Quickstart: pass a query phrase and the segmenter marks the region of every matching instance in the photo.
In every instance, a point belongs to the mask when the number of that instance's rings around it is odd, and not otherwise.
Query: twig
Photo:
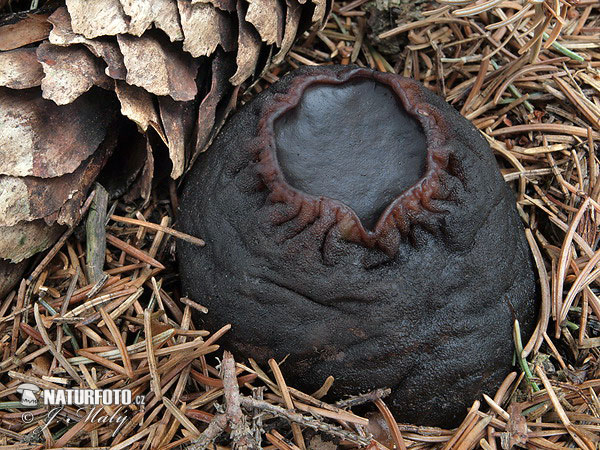
[[[233,356],[230,352],[225,351],[221,365],[226,411],[225,413],[231,427],[231,435],[233,442],[233,447],[241,450],[251,448],[253,449],[261,447],[254,440],[251,431],[247,424],[246,419],[242,412],[240,404],[240,395],[237,377],[236,378],[235,362]]]
[[[188,448],[190,450],[203,450],[207,449],[211,442],[212,442],[224,431],[226,427],[228,422],[227,418],[225,414],[219,414],[215,415],[213,419],[208,426],[202,433],[198,439],[194,441]]]
[[[288,420],[288,421],[309,427],[315,430],[320,431],[363,446],[369,445],[371,440],[354,433],[341,428],[318,420],[313,418],[304,416],[298,413],[267,402],[251,398],[252,397],[240,396],[240,402],[243,407],[250,410],[254,408],[265,411]]]
[[[104,187],[96,182],[96,194],[92,202],[88,215],[86,225],[86,266],[88,279],[91,283],[95,283],[102,279],[105,259],[106,247],[106,231],[105,227],[106,215],[108,204],[108,193]]]
[[[111,215],[110,218],[116,221],[140,226],[169,234],[177,238],[196,245],[201,246],[205,246],[205,241],[201,239],[168,227],[163,226],[149,222],[144,221],[115,215]]]
[[[391,388],[385,388],[383,389],[377,389],[373,391],[336,402],[335,406],[339,408],[349,408],[357,406],[365,403],[374,402],[378,399],[383,398],[391,394]]]

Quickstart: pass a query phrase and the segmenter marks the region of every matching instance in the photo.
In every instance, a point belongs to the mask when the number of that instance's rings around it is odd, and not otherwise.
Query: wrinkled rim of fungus
[[[441,178],[448,170],[450,152],[446,145],[451,135],[449,123],[438,109],[426,101],[422,93],[422,88],[413,80],[393,74],[377,72],[361,68],[351,68],[337,72],[318,68],[306,74],[298,76],[292,80],[285,93],[274,93],[273,99],[261,112],[255,149],[258,161],[257,169],[262,182],[270,192],[268,198],[271,202],[292,205],[291,211],[284,217],[271,217],[273,224],[280,225],[298,217],[307,225],[312,223],[328,209],[335,213],[335,219],[343,239],[369,247],[378,247],[392,257],[397,251],[401,236],[408,236],[413,225],[422,223],[423,213],[439,213],[444,212],[433,206],[432,200],[447,200],[450,194],[444,189]],[[369,80],[381,83],[391,89],[406,111],[418,121],[426,138],[427,145],[426,168],[424,173],[415,183],[400,194],[384,209],[372,230],[367,229],[353,209],[338,200],[324,196],[316,196],[294,188],[286,180],[277,158],[275,130],[275,122],[287,112],[297,107],[306,89],[316,84],[337,85],[360,79]]]

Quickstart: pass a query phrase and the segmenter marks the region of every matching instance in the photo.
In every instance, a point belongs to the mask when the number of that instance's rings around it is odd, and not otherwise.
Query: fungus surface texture
[[[286,359],[281,367],[289,383],[311,393],[331,375],[336,379],[330,392],[334,398],[382,387],[393,388],[387,401],[399,422],[450,427],[458,425],[473,402],[484,392],[491,396],[511,369],[513,313],[520,321],[524,340],[532,333],[536,316],[536,285],[531,258],[511,192],[502,177],[487,142],[473,126],[444,101],[413,80],[354,66],[302,67],[261,93],[232,117],[192,169],[184,186],[178,220],[182,231],[204,239],[205,248],[178,241],[178,255],[184,294],[210,308],[201,325],[214,329],[229,323],[234,326],[222,342],[240,358],[252,357],[264,365],[269,358]]]

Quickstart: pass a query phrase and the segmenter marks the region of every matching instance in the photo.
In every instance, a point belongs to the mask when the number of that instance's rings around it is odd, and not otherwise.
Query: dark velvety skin
[[[502,178],[490,149],[478,131],[449,105],[413,80],[354,67],[302,67],[260,94],[230,119],[205,155],[200,157],[188,177],[181,200],[179,223],[183,231],[207,240],[204,248],[178,241],[178,254],[184,293],[210,309],[203,325],[211,329],[230,323],[234,326],[222,342],[239,357],[252,357],[264,365],[269,358],[286,359],[282,367],[289,383],[309,392],[318,388],[329,375],[335,376],[332,395],[355,394],[383,386],[394,389],[387,401],[400,422],[455,427],[465,415],[467,408],[484,392],[492,395],[511,368],[513,308],[526,338],[534,330],[536,285],[531,260],[512,194]]]

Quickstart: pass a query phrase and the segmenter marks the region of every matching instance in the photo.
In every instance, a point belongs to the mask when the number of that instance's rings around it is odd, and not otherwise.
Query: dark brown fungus
[[[209,307],[205,325],[215,328],[231,322],[233,329],[224,343],[241,357],[252,357],[264,364],[268,358],[286,359],[282,368],[292,383],[308,391],[318,388],[329,375],[335,376],[333,395],[354,394],[378,387],[393,387],[390,403],[398,421],[453,427],[464,417],[467,407],[484,392],[491,395],[511,368],[513,311],[526,334],[531,334],[535,320],[535,280],[528,248],[509,187],[503,181],[489,146],[477,130],[446,103],[415,81],[359,67],[303,67],[269,88],[233,116],[204,156],[200,157],[184,186],[179,221],[182,230],[207,240],[204,249],[179,241],[179,257],[184,293]]]
[[[296,107],[288,111],[275,121],[275,145],[278,162],[284,177],[293,188],[314,196],[326,196],[340,201],[354,210],[367,229],[371,229],[385,208],[398,196],[417,182],[424,172],[427,153],[426,137],[416,119],[406,113],[391,89],[380,83],[365,78],[338,85],[319,84],[306,88]],[[365,120],[374,119],[365,127]]]

